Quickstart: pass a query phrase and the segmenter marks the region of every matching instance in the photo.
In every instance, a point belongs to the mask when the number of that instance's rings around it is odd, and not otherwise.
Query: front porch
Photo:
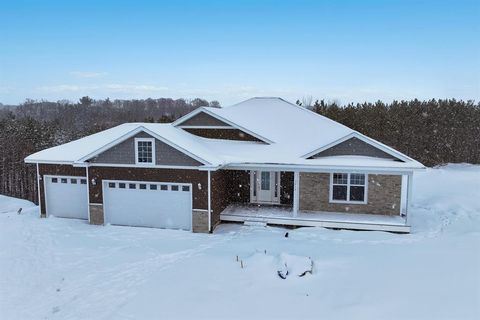
[[[221,221],[239,222],[255,224],[285,225],[292,226],[312,226],[330,228],[358,230],[365,230],[384,231],[402,233],[410,233],[410,228],[405,218],[399,215],[392,216],[392,215],[367,214],[355,213],[340,213],[298,210],[295,214],[292,206],[263,205],[251,204],[230,204],[220,215]]]

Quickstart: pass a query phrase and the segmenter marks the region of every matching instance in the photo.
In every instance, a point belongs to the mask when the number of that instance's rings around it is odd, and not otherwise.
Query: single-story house
[[[258,97],[224,108],[200,107],[172,123],[126,123],[74,141],[38,152],[27,157],[24,162],[36,164],[41,215],[84,219],[93,224],[106,224],[181,229],[197,232],[212,232],[221,221],[294,226],[317,226],[363,230],[380,230],[396,232],[410,232],[409,207],[412,191],[413,172],[426,168],[422,164],[392,148],[334,121],[302,107],[274,97]]]

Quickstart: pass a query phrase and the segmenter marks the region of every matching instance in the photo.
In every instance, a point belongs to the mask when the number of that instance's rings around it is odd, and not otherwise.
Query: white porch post
[[[407,182],[408,180],[407,189],[406,210],[406,223],[408,226],[409,220],[410,211],[411,205],[412,195],[413,177],[413,172],[410,172],[407,177],[408,177]]]
[[[295,171],[294,174],[294,185],[293,204],[293,216],[296,217],[298,213],[299,207],[299,184],[300,176],[298,171]]]

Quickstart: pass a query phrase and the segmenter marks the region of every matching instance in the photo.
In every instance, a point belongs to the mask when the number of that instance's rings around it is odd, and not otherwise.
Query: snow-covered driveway
[[[81,221],[54,218],[38,219],[38,208],[29,202],[0,196],[0,319],[295,319],[480,319],[480,166],[451,165],[440,169],[431,169],[415,177],[413,217],[413,234],[401,235],[380,232],[338,231],[315,228],[286,229],[222,225],[211,235],[166,230],[109,226],[103,227],[91,226]],[[313,262],[313,273],[298,278],[297,269],[310,257]],[[286,261],[290,272],[285,281],[276,274]],[[22,214],[16,214],[19,207],[23,207]]]

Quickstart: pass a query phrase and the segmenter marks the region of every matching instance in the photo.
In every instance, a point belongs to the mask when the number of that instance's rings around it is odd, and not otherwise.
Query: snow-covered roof
[[[193,112],[204,111],[246,130],[267,143],[260,142],[208,139],[191,134],[176,126],[190,116],[190,114],[171,124],[135,123],[128,123],[55,147],[38,152],[27,157],[26,162],[68,163],[79,164],[106,149],[132,136],[140,131],[144,131],[195,158],[209,167],[236,165],[290,165],[328,167],[372,167],[398,169],[412,169],[423,168],[422,164],[389,147],[382,144],[328,118],[279,98],[253,98],[225,108],[214,108],[206,107]],[[335,144],[353,136],[357,137],[404,161],[370,157],[346,156],[334,156],[310,159],[305,155]]]

